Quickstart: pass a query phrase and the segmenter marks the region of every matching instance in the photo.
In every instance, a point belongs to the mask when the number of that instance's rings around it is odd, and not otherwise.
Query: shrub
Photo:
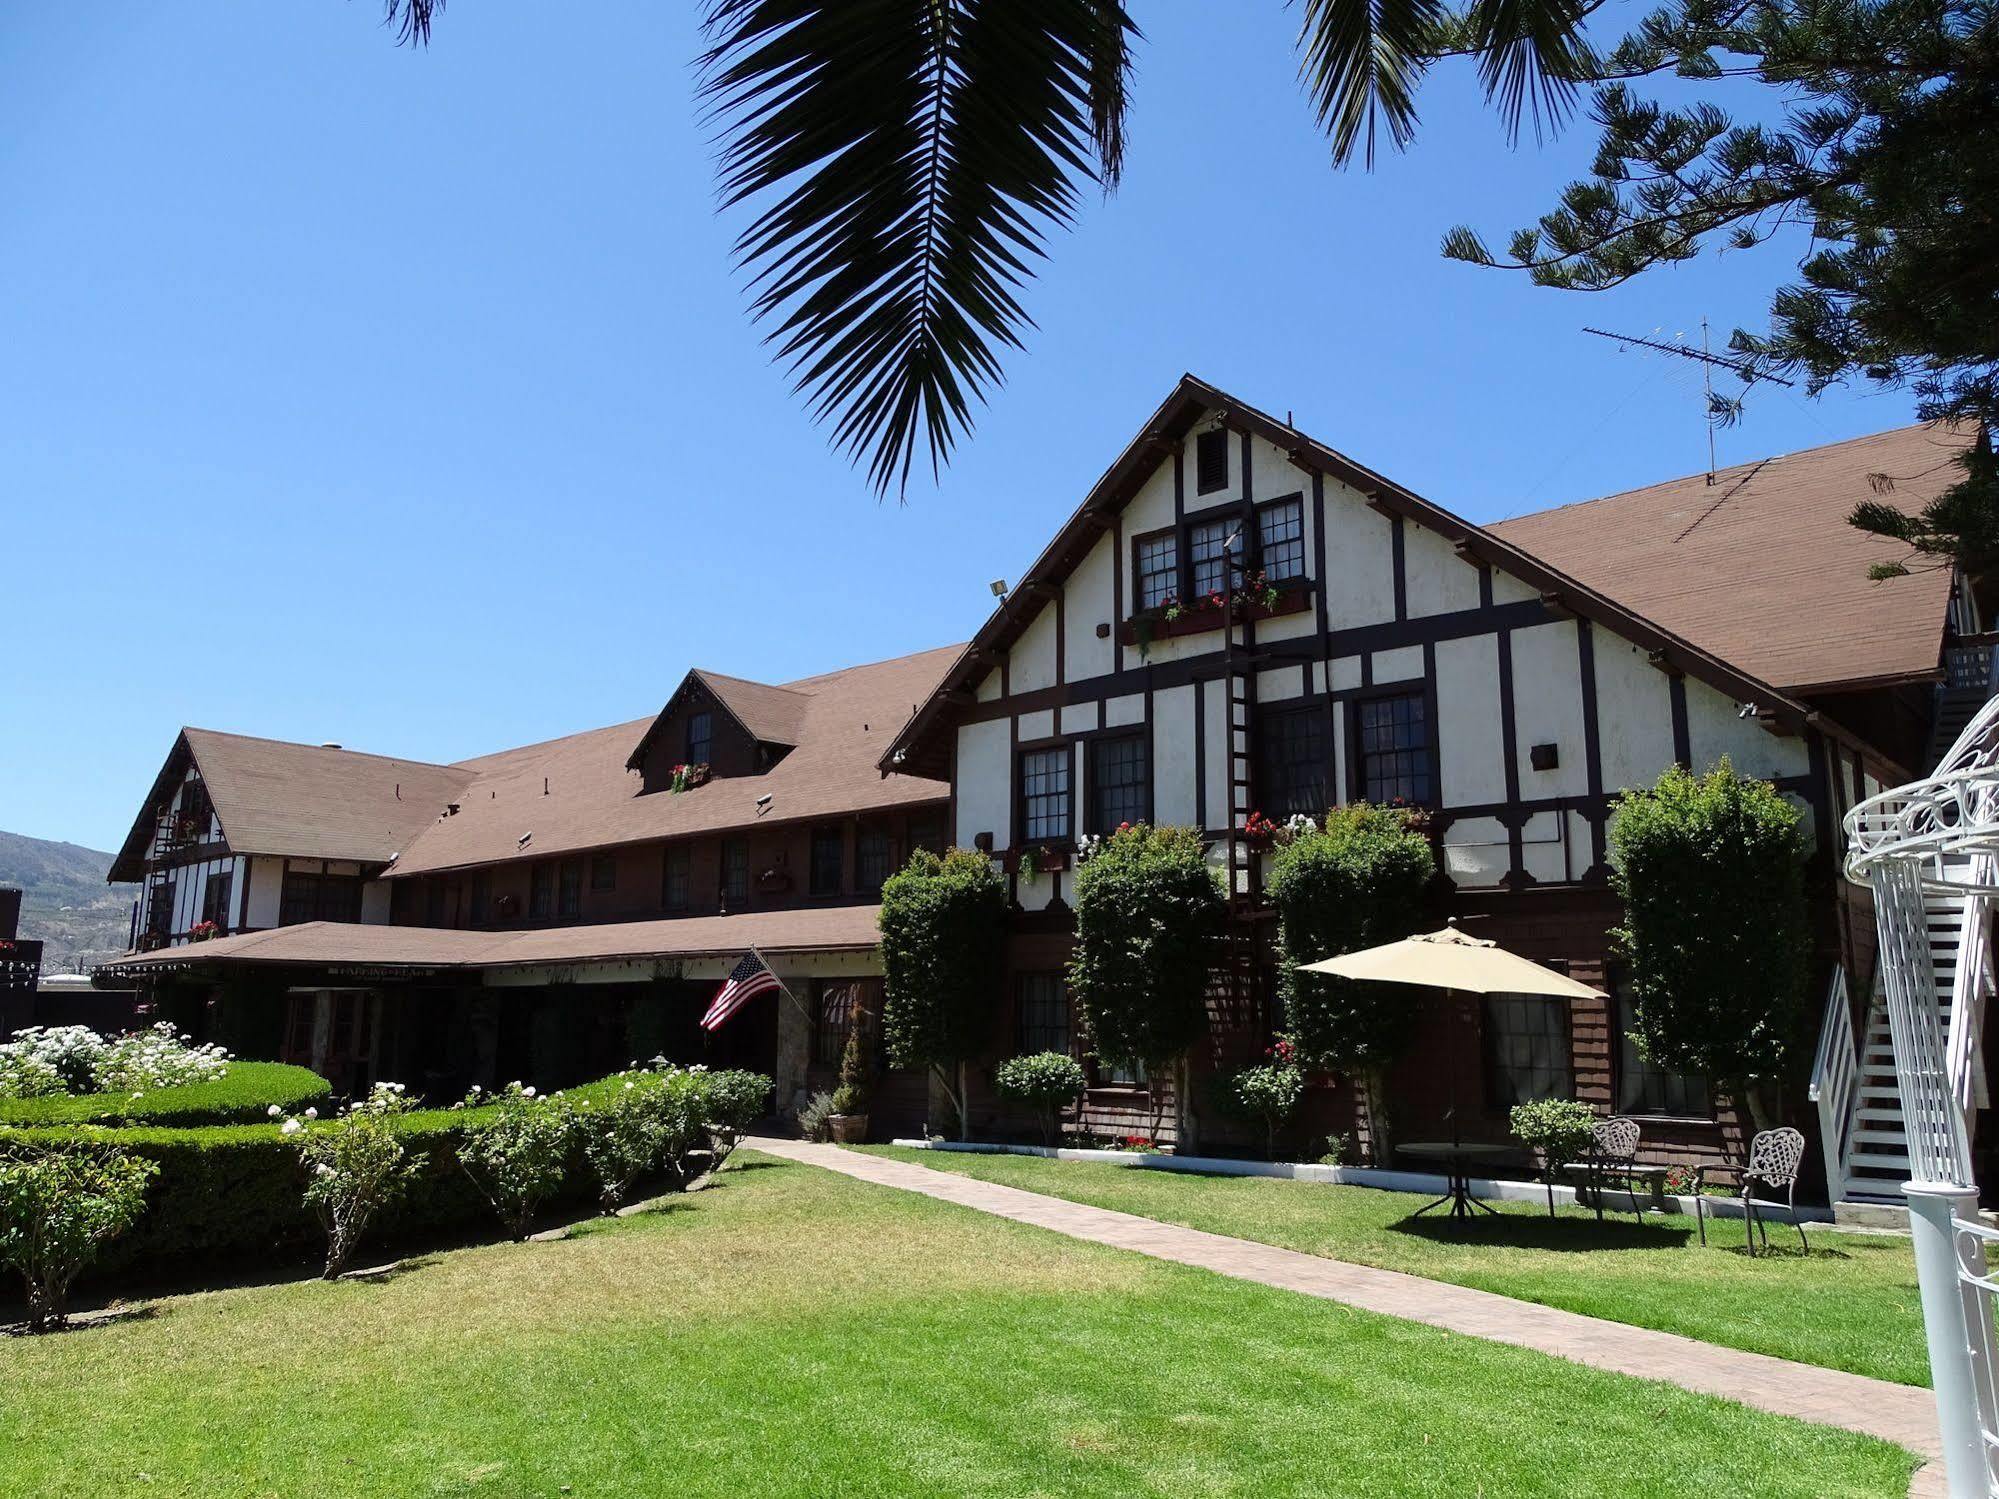
[[[413,1159],[393,1121],[411,1111],[402,1084],[377,1083],[368,1095],[331,1120],[313,1122],[317,1109],[284,1120],[280,1132],[292,1138],[308,1177],[304,1200],[317,1216],[329,1242],[323,1277],[330,1280],[340,1276],[372,1217],[401,1197],[421,1172],[423,1163]]]
[[[713,1155],[712,1169],[720,1170],[752,1125],[765,1115],[773,1084],[771,1077],[746,1070],[724,1070],[706,1074],[704,1123]]]
[[[1203,840],[1192,828],[1123,827],[1102,842],[1075,874],[1076,939],[1068,975],[1097,1055],[1110,1063],[1143,1065],[1154,1077],[1172,1071],[1182,1140],[1189,1136],[1184,1059],[1207,1031],[1206,991],[1225,910],[1221,884],[1205,860]]]
[[[843,1048],[838,1087],[834,1096],[835,1112],[842,1115],[866,1115],[870,1109],[874,1084],[873,1051],[873,1031],[871,1016],[857,1005],[852,1011],[848,1034]]]
[[[110,1040],[83,1026],[23,1028],[12,1041],[0,1045],[0,1095],[22,1098],[133,1091],[213,1081],[226,1075],[230,1058],[219,1046],[195,1046],[168,1021]]]
[[[829,1117],[834,1113],[833,1096],[830,1092],[821,1091],[810,1096],[806,1103],[799,1109],[796,1121],[801,1137],[809,1141],[824,1143],[830,1139]]]
[[[1226,1074],[1218,1081],[1224,1108],[1235,1116],[1261,1124],[1265,1134],[1265,1158],[1275,1159],[1277,1135],[1299,1107],[1305,1088],[1305,1074],[1295,1061],[1289,1044],[1281,1041],[1272,1050],[1270,1062]]]
[[[1702,777],[1673,766],[1648,790],[1626,792],[1618,801],[1610,835],[1614,885],[1625,906],[1625,924],[1611,935],[1628,961],[1637,1010],[1634,1040],[1648,1058],[1664,1068],[1707,1076],[1746,1104],[1760,1129],[1775,1121],[1766,1091],[1792,1061],[1805,1022],[1810,935],[1804,883],[1805,843],[1798,811],[1767,783],[1738,775],[1727,760]]]
[[[1375,1161],[1384,1163],[1390,1156],[1391,1131],[1385,1083],[1388,1069],[1412,1039],[1418,1011],[1407,990],[1299,971],[1299,965],[1397,940],[1418,929],[1424,913],[1426,889],[1436,870],[1429,843],[1409,812],[1357,803],[1328,813],[1323,829],[1300,828],[1274,856],[1268,890],[1280,919],[1280,989],[1285,1026],[1304,1063],[1355,1075],[1365,1091]]]
[[[329,1082],[307,1069],[279,1063],[234,1061],[217,1080],[143,1090],[32,1097],[0,1097],[0,1125],[119,1124],[181,1127],[264,1120],[272,1104],[287,1112],[326,1105],[333,1094]]]
[[[1045,1146],[1056,1143],[1061,1107],[1081,1093],[1087,1081],[1084,1069],[1076,1059],[1064,1053],[1047,1051],[1008,1059],[995,1072],[995,1085],[1000,1095],[1034,1107]]]
[[[145,1185],[155,1168],[102,1142],[73,1136],[61,1141],[43,1144],[10,1139],[0,1150],[0,1261],[21,1270],[26,1282],[30,1330],[40,1332],[64,1324],[69,1286],[105,1241],[125,1231],[143,1210]]]
[[[80,1140],[56,1147],[11,1144],[0,1157],[0,1261],[19,1269],[26,1282],[29,1330],[39,1332],[65,1324],[69,1287],[106,1241],[126,1231],[142,1215],[147,1184],[157,1167],[102,1143]]]
[[[879,920],[884,981],[882,1033],[892,1067],[930,1069],[950,1099],[962,1138],[966,1125],[965,1065],[984,1051],[992,1020],[1002,1001],[1008,897],[1005,882],[986,855],[955,849],[941,857],[920,849],[884,886]]]
[[[664,1075],[648,1071],[623,1073],[620,1088],[601,1103],[579,1103],[576,1118],[585,1157],[596,1178],[602,1210],[609,1214],[624,1204],[635,1182],[660,1166],[667,1144],[663,1137],[664,1112],[656,1095],[663,1089]]]
[[[535,1089],[516,1081],[494,1096],[482,1122],[467,1131],[455,1155],[514,1239],[526,1239],[537,1209],[560,1189],[566,1177],[567,1160],[574,1131],[572,1115],[560,1095],[537,1096]],[[476,1086],[463,1103],[474,1108],[486,1103]]]
[[[1554,1210],[1552,1191],[1554,1178],[1562,1167],[1580,1158],[1590,1150],[1597,1116],[1589,1106],[1577,1100],[1548,1098],[1515,1105],[1510,1111],[1509,1122],[1514,1135],[1541,1154],[1551,1217]]]

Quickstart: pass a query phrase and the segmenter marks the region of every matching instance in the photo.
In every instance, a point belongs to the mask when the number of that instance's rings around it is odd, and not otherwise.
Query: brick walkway
[[[1928,1390],[1723,1347],[1428,1279],[1210,1233],[829,1145],[756,1137],[743,1143],[763,1152],[1067,1235],[1478,1337],[1528,1348],[1592,1367],[1673,1384],[1782,1415],[1860,1432],[1899,1444],[1927,1460],[1910,1489],[1912,1495],[1943,1494],[1934,1403]]]

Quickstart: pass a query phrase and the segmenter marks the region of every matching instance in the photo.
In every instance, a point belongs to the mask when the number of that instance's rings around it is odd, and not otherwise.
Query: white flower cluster
[[[1076,840],[1075,857],[1079,865],[1089,861],[1101,848],[1105,840],[1104,835],[1084,834]]]
[[[109,1039],[83,1026],[29,1027],[18,1032],[14,1040],[0,1045],[0,1097],[32,1097],[117,1091],[141,1095],[145,1089],[211,1081],[226,1076],[230,1057],[220,1045],[195,1046],[169,1023],[163,1021],[148,1029]]]
[[[1293,813],[1283,824],[1283,832],[1292,838],[1319,832],[1318,822],[1309,815],[1301,813]]]

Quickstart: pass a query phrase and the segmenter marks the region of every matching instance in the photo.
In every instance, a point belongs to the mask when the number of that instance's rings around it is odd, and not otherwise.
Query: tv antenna
[[[1709,324],[1704,316],[1701,321],[1702,345],[1698,350],[1686,344],[1649,337],[1623,334],[1588,326],[1583,331],[1618,343],[1692,361],[1701,366],[1704,391],[1708,449],[1707,484],[1715,483],[1716,456],[1715,431],[1722,421],[1712,388],[1712,375],[1716,367],[1725,370],[1742,380],[1746,386],[1762,381],[1790,388],[1795,382],[1757,370],[1746,360],[1713,354],[1709,345]]]

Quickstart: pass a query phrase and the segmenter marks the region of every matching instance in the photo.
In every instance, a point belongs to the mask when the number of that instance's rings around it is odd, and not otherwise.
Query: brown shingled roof
[[[155,809],[171,794],[191,756],[202,776],[231,852],[380,863],[396,854],[471,782],[472,775],[463,769],[342,749],[301,744],[188,727],[180,735],[107,876],[113,881],[137,879],[152,835]]]
[[[878,905],[803,908],[500,932],[317,921],[130,955],[101,966],[99,972],[131,973],[209,964],[268,963],[325,966],[484,968],[587,961],[737,955],[753,946],[768,954],[870,950],[878,943]]]
[[[1836,685],[1905,680],[1935,673],[1951,582],[1949,569],[1923,571],[1878,583],[1866,578],[1868,564],[1903,557],[1906,549],[1854,530],[1845,520],[1857,502],[1879,497],[1913,512],[1963,475],[1954,461],[1971,437],[1940,426],[1914,426],[1721,469],[1713,486],[1697,475],[1492,524],[1486,529],[1750,674],[1793,693]],[[1886,474],[1894,483],[1878,495],[1870,476]]]
[[[719,691],[753,699],[749,711],[769,726],[771,714],[796,713],[797,746],[765,774],[718,779],[688,792],[640,794],[640,779],[627,768],[629,749],[653,720],[639,720],[466,761],[453,768],[472,773],[457,816],[439,818],[415,836],[390,874],[403,875],[741,827],[760,821],[774,823],[942,801],[950,794],[947,784],[910,775],[880,775],[874,764],[917,704],[926,698],[959,648],[952,646],[773,686],[705,676]],[[770,804],[760,815],[756,798],[769,794]]]

